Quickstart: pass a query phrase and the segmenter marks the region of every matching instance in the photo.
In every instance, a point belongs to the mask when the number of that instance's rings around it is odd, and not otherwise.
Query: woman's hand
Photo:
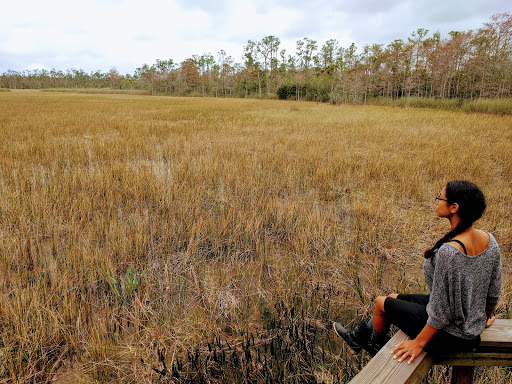
[[[411,364],[414,360],[422,351],[424,346],[434,337],[438,330],[427,323],[419,334],[412,340],[406,340],[398,343],[393,349],[390,353],[396,353],[393,358],[395,359],[399,359],[399,362],[403,362],[407,357],[410,357],[407,364]]]
[[[410,358],[407,363],[411,364],[417,356],[421,353],[423,349],[419,342],[416,339],[412,340],[406,340],[398,343],[393,349],[390,353],[397,353],[392,357],[400,362],[404,361],[407,357],[411,357]]]
[[[488,317],[486,324],[485,323],[485,328],[487,328],[491,326],[494,322],[496,318],[497,317],[493,316],[489,318]]]

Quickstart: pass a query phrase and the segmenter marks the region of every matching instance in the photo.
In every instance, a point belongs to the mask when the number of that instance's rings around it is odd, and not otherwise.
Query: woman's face
[[[439,217],[448,217],[451,215],[452,211],[453,204],[449,204],[447,200],[446,193],[446,187],[444,187],[436,199],[436,215]]]

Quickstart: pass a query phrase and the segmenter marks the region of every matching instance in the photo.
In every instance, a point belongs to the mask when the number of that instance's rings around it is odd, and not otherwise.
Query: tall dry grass
[[[89,94],[115,94],[138,95],[151,95],[151,91],[142,89],[123,89],[101,88],[46,88],[41,90],[41,92],[49,92],[66,93]]]
[[[478,225],[496,235],[503,252],[505,286],[500,315],[511,316],[510,261],[512,246],[512,118],[459,112],[270,101],[152,97],[125,95],[84,95],[16,91],[0,94],[0,382],[173,382],[178,381],[345,382],[361,368],[368,356],[351,357],[345,346],[333,337],[328,321],[368,315],[375,294],[425,291],[421,268],[423,251],[449,228],[433,214],[434,198],[447,180],[459,178],[472,180],[481,186],[487,196],[489,209]],[[510,370],[496,369],[479,372],[479,382],[510,380]],[[433,374],[439,382],[444,373],[438,369]]]
[[[476,99],[443,99],[431,98],[409,97],[398,98],[400,99],[380,98],[370,100],[370,103],[376,105],[380,105],[406,107],[427,108],[469,112],[496,114],[499,115],[512,115],[512,98]]]

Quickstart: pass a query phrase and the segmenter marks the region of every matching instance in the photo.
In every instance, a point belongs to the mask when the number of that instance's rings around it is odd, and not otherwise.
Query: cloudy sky
[[[82,69],[88,72],[98,70],[105,72],[115,67],[121,74],[133,74],[138,66],[155,63],[157,59],[172,59],[178,63],[196,54],[212,53],[216,59],[218,51],[223,49],[238,62],[242,62],[243,47],[249,39],[258,40],[270,34],[281,38],[281,48],[287,49],[287,54],[295,55],[296,41],[305,37],[318,41],[319,47],[329,39],[337,39],[341,46],[348,47],[353,41],[358,47],[375,43],[386,45],[396,39],[406,40],[417,28],[427,28],[431,32],[439,31],[444,38],[450,30],[466,31],[481,28],[492,14],[512,11],[512,3],[508,0],[296,0],[86,0],[79,1],[60,0],[24,0],[6,2],[2,6],[2,20],[0,24],[0,74],[8,70],[45,69]]]

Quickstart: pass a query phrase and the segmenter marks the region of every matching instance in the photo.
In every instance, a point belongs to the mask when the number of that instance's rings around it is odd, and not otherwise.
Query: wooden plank
[[[493,325],[483,331],[481,335],[481,346],[508,347],[512,347],[512,319],[496,319]]]
[[[469,352],[467,353],[462,353],[443,355],[435,358],[433,364],[436,365],[446,365],[469,366],[512,366],[512,352],[502,352],[498,353],[492,352]]]
[[[452,370],[451,380],[451,384],[472,384],[473,382],[475,367],[471,366],[472,367],[463,366],[465,367],[459,366],[454,366]]]
[[[434,364],[439,365],[481,366],[512,366],[512,319],[497,319],[491,327],[485,329],[481,335],[482,342],[475,350],[470,352],[456,353],[438,356],[434,358]]]
[[[428,373],[432,365],[432,358],[423,351],[410,365],[405,362],[401,363],[394,359],[391,351],[398,342],[409,339],[409,337],[403,332],[399,330],[391,339],[352,380],[350,384],[382,383],[383,384],[389,383],[398,384],[403,383],[412,384],[419,383],[424,376]]]
[[[484,330],[481,336],[482,341],[476,351],[438,356],[434,361],[432,357],[423,352],[410,365],[405,362],[401,363],[393,359],[391,351],[398,342],[409,339],[405,332],[399,331],[352,380],[349,384],[383,383],[410,384],[419,383],[429,371],[433,364],[460,366],[512,366],[512,319],[496,319],[492,326]],[[457,368],[462,374],[467,371]]]

